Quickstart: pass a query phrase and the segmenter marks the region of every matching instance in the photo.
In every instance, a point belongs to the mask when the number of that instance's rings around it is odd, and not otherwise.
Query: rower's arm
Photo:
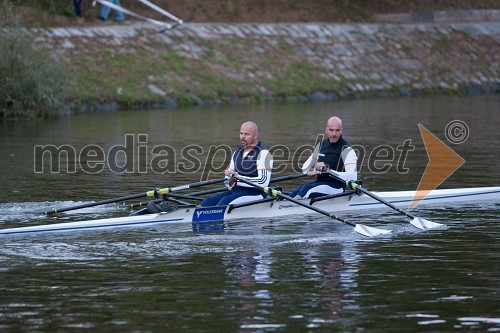
[[[301,168],[303,173],[307,173],[311,176],[316,174],[315,170],[315,166],[318,161],[318,158],[319,152],[321,148],[321,140],[316,146],[312,154],[311,155],[302,166]]]
[[[315,172],[314,168],[317,161],[317,157],[311,155],[302,166],[302,168],[301,168],[303,173],[307,173],[310,175],[314,175],[315,173]],[[309,172],[312,170],[314,173],[309,174]]]
[[[234,161],[235,159],[234,152],[231,158],[230,164],[226,170],[224,171],[225,177],[225,184],[228,189],[232,189],[236,181],[237,180],[233,178],[232,179],[230,175],[234,173],[235,173],[235,163]]]
[[[344,149],[341,155],[342,158],[344,163],[344,167],[345,171],[343,172],[336,172],[339,176],[345,180],[352,180],[356,181],[357,179],[357,156],[355,150],[350,147],[345,149]]]
[[[271,153],[267,150],[262,150],[259,154],[257,161],[257,177],[245,177],[240,175],[239,177],[243,178],[253,183],[263,187],[267,187],[270,182],[273,164],[273,158]],[[243,184],[240,185],[244,186]]]
[[[230,164],[228,168],[226,169],[229,170],[235,170],[235,155],[234,157],[235,152],[233,152],[233,155],[232,153]]]

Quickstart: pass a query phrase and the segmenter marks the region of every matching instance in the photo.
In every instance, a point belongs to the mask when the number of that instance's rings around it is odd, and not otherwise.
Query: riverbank
[[[73,70],[75,81],[67,101],[74,109],[113,109],[137,107],[176,107],[225,103],[290,102],[314,102],[363,97],[496,93],[500,92],[500,28],[499,11],[481,11],[489,21],[467,20],[479,12],[448,12],[448,20],[441,14],[414,16],[402,23],[389,23],[390,17],[381,17],[382,23],[360,24],[299,23],[253,24],[187,23],[163,33],[150,24],[134,22],[122,24],[104,24],[98,27],[34,28],[29,30],[39,45],[52,51],[53,57]]]

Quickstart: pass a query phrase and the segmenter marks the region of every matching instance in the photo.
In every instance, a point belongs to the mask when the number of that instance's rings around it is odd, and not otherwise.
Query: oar
[[[306,176],[308,174],[298,173],[300,174],[295,174],[273,178],[271,179],[270,183],[275,183],[284,181],[298,178]],[[190,195],[194,195],[197,196],[215,193],[220,192],[227,190],[227,187],[220,187],[222,188],[218,188],[201,191],[190,193]]]
[[[155,10],[161,14],[175,21],[180,24],[182,24],[184,21],[181,19],[177,17],[160,7],[154,4],[147,0],[138,0],[147,6]]]
[[[95,5],[95,2],[99,2],[101,4],[105,6],[107,6],[115,10],[120,11],[128,15],[145,21],[153,24],[158,25],[165,29],[169,29],[173,26],[172,25],[164,22],[149,18],[134,12],[118,5],[106,0],[95,0],[92,5]]]
[[[137,194],[125,196],[84,204],[68,207],[46,211],[45,214],[49,215],[78,209],[92,207],[112,203],[140,198],[145,197],[154,197],[156,191],[158,195],[168,194],[168,193],[186,189],[198,187],[216,183],[222,182],[226,179],[223,178],[210,180],[197,182],[170,188],[162,188],[158,190],[151,190],[144,193]]]
[[[268,187],[263,187],[253,183],[239,176],[232,175],[232,177],[244,183],[254,187],[262,190],[266,193],[270,193],[271,195],[276,196],[294,203],[336,220],[354,227],[355,231],[365,236],[371,237],[389,233],[392,231],[386,230],[370,227],[360,224],[355,224],[351,222],[334,215],[323,210],[286,195],[279,191]]]
[[[347,184],[354,189],[358,190],[363,193],[378,201],[399,212],[411,218],[412,218],[411,224],[419,229],[426,230],[444,226],[446,225],[429,221],[423,218],[417,217],[410,213],[406,212],[399,208],[389,202],[366,189],[360,185],[352,181],[347,180],[347,181],[342,178],[332,170],[327,170],[328,174],[333,178],[342,183],[346,183]]]
[[[163,198],[159,199],[153,200],[149,200],[144,202],[140,202],[126,205],[130,208],[133,209],[147,206],[147,204],[151,202],[156,203],[160,203],[165,200],[164,199],[165,197],[169,200],[173,202],[181,203],[183,205],[189,205],[189,203],[179,200],[175,198],[194,200],[201,201],[205,199],[205,198],[188,194],[186,194],[168,193],[163,196]]]
[[[294,174],[286,176],[276,177],[277,178],[272,178],[270,182],[271,183],[279,182],[293,179],[300,178],[308,175],[303,173],[297,173],[299,174]]]
[[[222,187],[218,188],[201,191],[195,192],[190,193],[186,195],[182,195],[176,194],[175,196],[181,197],[187,199],[197,200],[201,201],[205,198],[199,196],[202,195],[211,194],[227,190],[227,187]],[[293,174],[291,175],[278,177],[271,179],[270,183],[274,183],[302,177],[307,175],[305,174]],[[147,202],[142,202],[130,204],[129,207],[133,209],[146,206],[150,201],[145,201]],[[164,199],[153,200],[156,203],[160,203]]]

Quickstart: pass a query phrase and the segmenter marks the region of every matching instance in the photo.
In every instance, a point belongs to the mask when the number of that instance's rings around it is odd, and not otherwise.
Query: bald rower
[[[253,122],[249,121],[242,124],[240,130],[240,141],[242,145],[233,153],[229,167],[224,172],[227,179],[228,190],[224,192],[205,199],[201,202],[200,206],[204,207],[211,206],[217,206],[247,202],[257,200],[263,198],[262,191],[248,184],[229,181],[231,174],[237,175],[249,181],[262,187],[268,186],[271,178],[271,174],[273,163],[273,158],[269,150],[258,141],[259,137],[259,131],[257,125]]]
[[[312,155],[304,164],[304,166],[309,166],[308,174],[312,176],[316,175],[316,181],[301,186],[289,195],[297,199],[306,198],[310,198],[339,193],[344,192],[344,185],[335,180],[326,173],[321,173],[322,169],[328,168],[336,171],[339,176],[346,180],[357,181],[357,157],[356,153],[349,143],[342,137],[343,129],[341,119],[335,116],[328,119],[325,129],[326,138],[319,143],[319,154],[316,156]]]

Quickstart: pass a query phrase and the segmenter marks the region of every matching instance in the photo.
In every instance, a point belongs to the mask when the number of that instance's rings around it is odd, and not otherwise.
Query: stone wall
[[[475,22],[496,21],[500,21],[500,10],[458,10],[454,11],[421,12],[407,13],[383,14],[376,14],[374,18],[376,22],[385,23],[440,23],[463,22]]]
[[[101,54],[111,52],[145,60],[150,56],[160,63],[173,54],[182,62],[183,72],[171,63],[163,70],[146,73],[136,79],[139,86],[147,89],[152,101],[163,101],[174,107],[188,94],[192,103],[244,102],[248,99],[327,100],[342,98],[401,95],[452,93],[498,93],[500,89],[500,21],[471,22],[346,24],[202,24],[188,23],[162,33],[152,25],[141,23],[84,28],[33,29],[38,42],[56,51],[58,57],[71,64],[84,60],[87,67],[107,61]],[[224,81],[224,86],[210,92],[210,81],[201,80],[203,69],[210,70],[210,76]],[[291,68],[300,68],[300,76],[290,74]],[[115,98],[120,102],[120,93]],[[296,79],[298,87],[292,85]]]

